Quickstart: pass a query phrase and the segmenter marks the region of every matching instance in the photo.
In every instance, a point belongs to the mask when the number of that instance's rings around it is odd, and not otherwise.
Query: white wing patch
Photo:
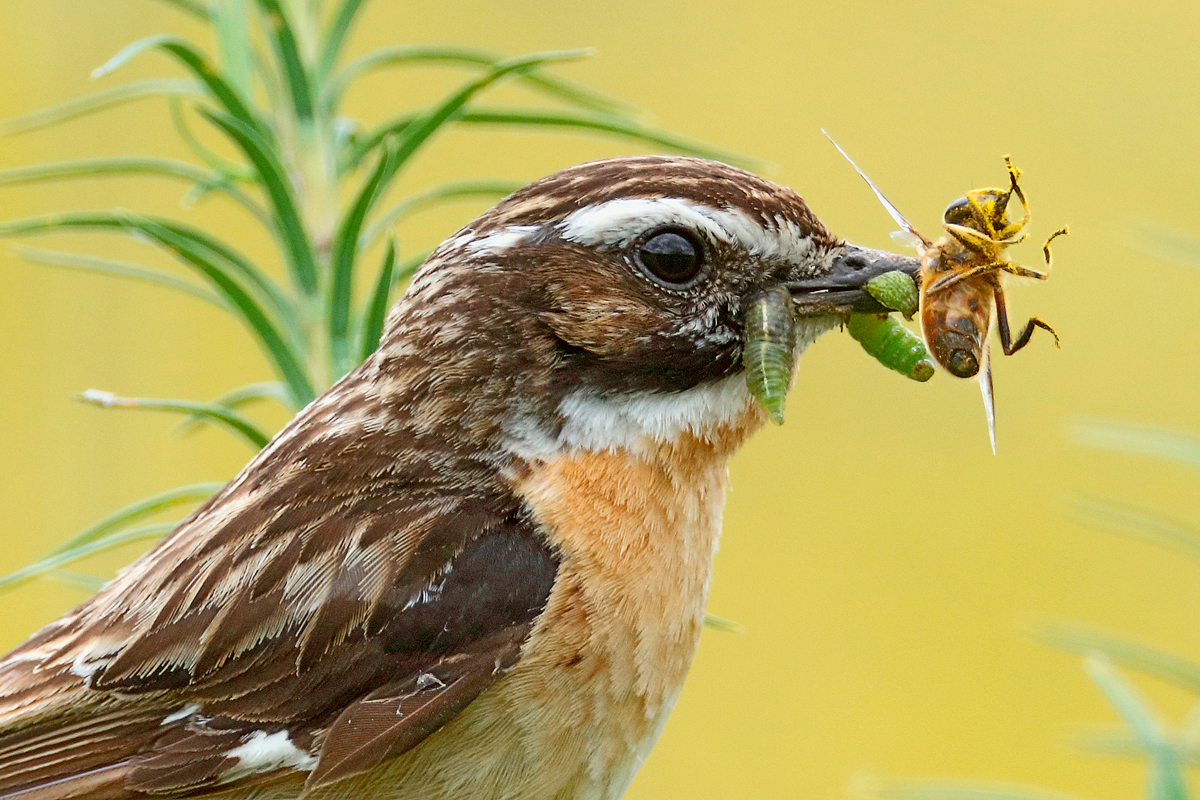
[[[310,771],[316,767],[318,759],[293,745],[287,731],[283,730],[271,733],[259,730],[254,732],[239,746],[226,752],[226,756],[237,759],[239,763],[220,775],[222,782],[231,782],[253,774],[284,768],[291,768],[303,771]]]

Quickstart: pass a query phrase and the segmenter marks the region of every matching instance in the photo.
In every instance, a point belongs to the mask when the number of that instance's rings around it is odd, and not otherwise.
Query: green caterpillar
[[[847,323],[847,330],[853,338],[857,340],[866,352],[878,360],[881,364],[914,380],[923,382],[929,380],[934,373],[935,367],[921,339],[892,316],[869,314],[851,314]]]
[[[919,293],[912,277],[900,271],[890,271],[871,279],[865,285],[866,292],[887,308],[898,311],[908,319],[912,319],[919,307]]]
[[[775,287],[750,299],[745,316],[743,362],[748,389],[775,423],[782,424],[784,420],[784,410],[794,363],[794,351],[792,301],[790,293],[783,287]]]

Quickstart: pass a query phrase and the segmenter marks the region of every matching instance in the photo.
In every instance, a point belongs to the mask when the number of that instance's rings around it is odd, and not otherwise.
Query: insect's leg
[[[1037,317],[1030,318],[1016,340],[1012,340],[1010,327],[1007,313],[1005,296],[1002,289],[997,287],[994,292],[997,325],[1003,351],[1006,356],[1010,356],[1022,349],[1030,340],[1036,326],[1049,332],[1055,338],[1055,347],[1061,347],[1059,337],[1052,327]]]
[[[1020,201],[1023,209],[1023,217],[1021,222],[1012,226],[1017,230],[1023,228],[1029,221],[1032,216],[1025,197],[1018,183],[1021,174],[1020,170],[1013,165],[1010,156],[1007,155],[1003,157],[1010,176],[1010,195],[1015,193]]]
[[[926,292],[934,292],[947,289],[963,281],[974,277],[1001,269],[1006,269],[1008,262],[990,262],[990,263],[973,267],[959,272],[949,272],[935,280],[926,288]]]
[[[1032,278],[1040,280],[1044,280],[1048,279],[1048,274],[1043,272],[1036,271],[1021,265],[1015,264],[1010,262],[998,267],[996,269],[1021,277]]]
[[[1043,246],[1043,250],[1046,264],[1047,270],[1050,268],[1052,259],[1051,257],[1050,244],[1053,240],[1059,236],[1069,234],[1068,227],[1065,226],[1052,233]]]

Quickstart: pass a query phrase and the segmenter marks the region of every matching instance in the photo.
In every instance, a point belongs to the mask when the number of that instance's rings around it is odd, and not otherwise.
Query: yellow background
[[[1080,494],[1127,500],[1184,519],[1200,519],[1196,475],[1178,467],[1081,448],[1067,434],[1072,421],[1100,416],[1196,430],[1200,274],[1136,250],[1132,227],[1146,221],[1200,235],[1200,4],[1023,0],[1008,3],[866,2],[673,2],[650,0],[397,3],[374,0],[359,27],[351,53],[398,42],[446,41],[483,45],[513,53],[590,45],[597,57],[561,71],[647,109],[664,127],[763,158],[770,177],[795,187],[837,233],[864,244],[888,248],[891,220],[817,129],[828,128],[921,229],[935,234],[944,204],[973,186],[1003,183],[1002,153],[1013,153],[1034,210],[1033,241],[1068,222],[1051,281],[1010,292],[1013,316],[1042,315],[1063,335],[1061,353],[1040,333],[1025,352],[995,364],[999,455],[990,454],[977,388],[942,375],[922,386],[880,369],[845,336],[829,335],[804,357],[785,428],[764,431],[737,460],[710,609],[745,626],[738,634],[706,633],[688,686],[660,744],[629,793],[631,798],[843,797],[855,776],[968,778],[1029,783],[1102,800],[1140,796],[1141,766],[1083,756],[1068,743],[1083,727],[1115,720],[1074,657],[1050,651],[1027,636],[1040,620],[1070,619],[1121,632],[1200,661],[1198,566],[1166,551],[1080,526],[1067,517],[1067,501]],[[231,321],[202,304],[153,288],[30,266],[5,254],[0,269],[0,573],[17,568],[112,508],[182,482],[229,478],[248,456],[242,445],[211,431],[180,440],[169,417],[80,407],[68,395],[92,386],[131,395],[205,399],[267,375],[262,360]],[[87,74],[130,40],[164,30],[197,33],[184,18],[152,2],[49,0],[0,6],[0,116],[9,117],[119,82],[175,72],[161,56],[148,55],[99,84]],[[472,175],[530,179],[580,161],[637,150],[619,142],[474,131],[442,135],[404,178],[402,190]],[[0,139],[0,167],[67,158],[145,152],[183,157],[162,102],[149,101],[47,131]],[[176,209],[179,184],[122,180],[0,189],[0,219],[74,208]],[[351,111],[373,121],[441,94],[462,75],[426,70],[372,76],[353,96]],[[0,648],[12,645],[83,598],[77,591],[46,581],[0,599]],[[402,229],[408,253],[442,239],[483,207],[461,205]],[[259,254],[266,244],[239,215],[213,202],[186,213]],[[39,243],[156,262],[140,245],[105,237]],[[1139,683],[1171,721],[1186,713],[1190,697],[1152,683]],[[1032,240],[1013,254],[1035,267],[1041,255]]]

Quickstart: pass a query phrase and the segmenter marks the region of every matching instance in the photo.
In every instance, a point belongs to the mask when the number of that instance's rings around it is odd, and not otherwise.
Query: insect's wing
[[[926,247],[932,243],[920,233],[882,192],[866,174],[823,128],[821,131],[864,180],[893,219],[905,232],[915,237]]]
[[[990,442],[994,456],[996,452],[995,427],[994,401],[990,357],[990,349],[985,344],[983,362],[979,375],[979,382],[982,395]]]

